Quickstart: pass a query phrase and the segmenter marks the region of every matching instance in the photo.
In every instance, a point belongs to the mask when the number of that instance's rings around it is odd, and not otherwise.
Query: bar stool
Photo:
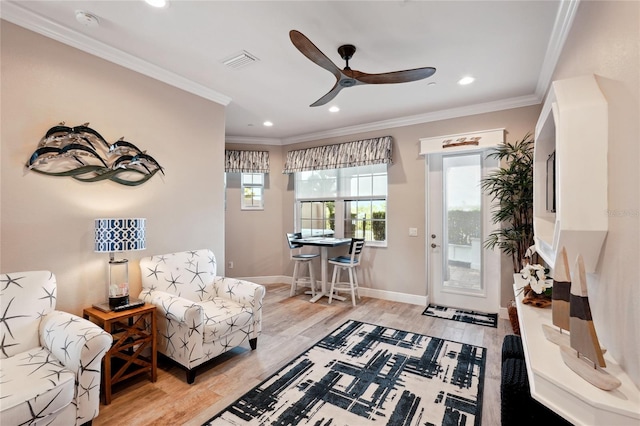
[[[364,239],[360,239],[352,238],[348,256],[340,256],[329,259],[328,263],[334,265],[331,287],[329,294],[329,304],[331,304],[334,291],[351,291],[352,304],[355,308],[356,304],[355,297],[357,295],[359,300],[358,287],[357,272],[356,268],[360,265],[360,255],[365,244]],[[340,276],[343,270],[347,270],[349,274],[349,282],[339,282]]]
[[[316,283],[315,276],[312,264],[312,260],[318,257],[318,254],[312,254],[300,253],[301,244],[296,244],[293,240],[302,238],[302,233],[287,233],[287,240],[290,250],[290,259],[294,261],[294,270],[291,284],[290,297],[294,296],[296,293],[298,283],[308,283],[311,289],[312,296],[315,296],[316,288]],[[308,269],[308,276],[301,276],[302,268],[306,265]]]

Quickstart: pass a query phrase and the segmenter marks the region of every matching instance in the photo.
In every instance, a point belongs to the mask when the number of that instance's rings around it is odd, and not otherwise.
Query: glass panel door
[[[443,291],[453,291],[475,293],[483,293],[481,240],[482,232],[481,220],[482,194],[480,186],[481,172],[481,158],[479,153],[443,157],[443,201],[442,205],[443,231]]]
[[[500,254],[498,250],[487,250],[483,248],[483,241],[494,228],[490,216],[489,208],[491,201],[488,196],[482,193],[480,181],[491,170],[497,166],[497,160],[486,158],[487,152],[475,151],[449,154],[431,154],[426,158],[427,180],[426,190],[427,208],[427,267],[429,303],[469,310],[488,312],[497,312],[499,307],[500,277]]]

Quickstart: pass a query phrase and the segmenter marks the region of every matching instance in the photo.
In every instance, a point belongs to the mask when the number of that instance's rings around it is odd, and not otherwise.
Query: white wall
[[[608,173],[608,211],[601,214],[608,214],[609,229],[595,274],[587,276],[589,294],[594,322],[600,341],[640,387],[640,272],[640,126],[640,2],[585,1],[580,4],[571,32],[563,50],[553,78],[555,80],[594,73],[609,106]],[[589,156],[589,148],[585,147],[584,154]],[[580,192],[589,188],[575,188]]]
[[[100,217],[147,217],[147,250],[125,253],[130,262],[131,293],[137,295],[140,290],[140,273],[137,259],[145,256],[206,247],[211,248],[224,267],[224,107],[169,86],[6,22],[1,21],[1,152],[0,271],[5,272],[44,269],[54,271],[58,280],[57,308],[79,314],[84,307],[106,300],[107,254],[93,252],[93,219]],[[112,143],[122,136],[150,154],[165,168],[166,176],[157,175],[138,187],[128,187],[111,182],[84,183],[68,178],[46,176],[25,170],[24,165],[47,130],[62,121],[73,127],[87,122]]]

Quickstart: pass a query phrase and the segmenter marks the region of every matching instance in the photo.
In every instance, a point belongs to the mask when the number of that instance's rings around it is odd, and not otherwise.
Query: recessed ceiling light
[[[163,8],[167,6],[168,5],[168,1],[166,0],[145,0],[146,3],[154,7],[159,8]]]
[[[340,111],[340,108],[337,106],[331,106],[329,109],[330,112],[336,112]]]
[[[270,121],[265,121],[263,124],[264,126],[269,127],[273,126],[273,123]]]
[[[430,82],[426,85],[429,86],[435,86],[436,84],[436,82]]]
[[[470,76],[468,76],[461,78],[458,82],[459,85],[466,85],[470,84],[475,81],[475,78],[474,78]]]

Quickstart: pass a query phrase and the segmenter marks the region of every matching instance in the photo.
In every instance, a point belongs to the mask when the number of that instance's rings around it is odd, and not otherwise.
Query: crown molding
[[[560,4],[558,10],[547,48],[544,60],[541,68],[535,93],[541,100],[545,97],[551,83],[551,80],[561,53],[571,28],[581,0],[563,0]]]
[[[286,145],[335,137],[345,136],[372,131],[376,131],[437,121],[498,111],[536,105],[542,103],[542,98],[534,94],[502,100],[433,112],[358,125],[290,137],[281,139],[271,138],[257,138],[238,136],[226,136],[225,140],[230,143],[247,144],[282,145]]]
[[[86,36],[78,32],[63,26],[24,8],[13,2],[2,1],[2,6],[0,10],[0,18],[65,44],[147,76],[219,104],[226,106],[231,102],[231,98],[216,91],[194,82],[182,76],[164,69],[120,50]]]
[[[346,136],[353,134],[414,125],[419,124],[486,113],[540,104],[542,99],[535,95],[528,95],[519,97],[479,104],[416,115],[387,120],[326,131],[291,137],[282,139],[282,145],[286,145],[334,137]]]
[[[282,145],[282,139],[274,138],[247,137],[241,136],[225,136],[225,142],[228,143],[246,144],[261,145]]]

